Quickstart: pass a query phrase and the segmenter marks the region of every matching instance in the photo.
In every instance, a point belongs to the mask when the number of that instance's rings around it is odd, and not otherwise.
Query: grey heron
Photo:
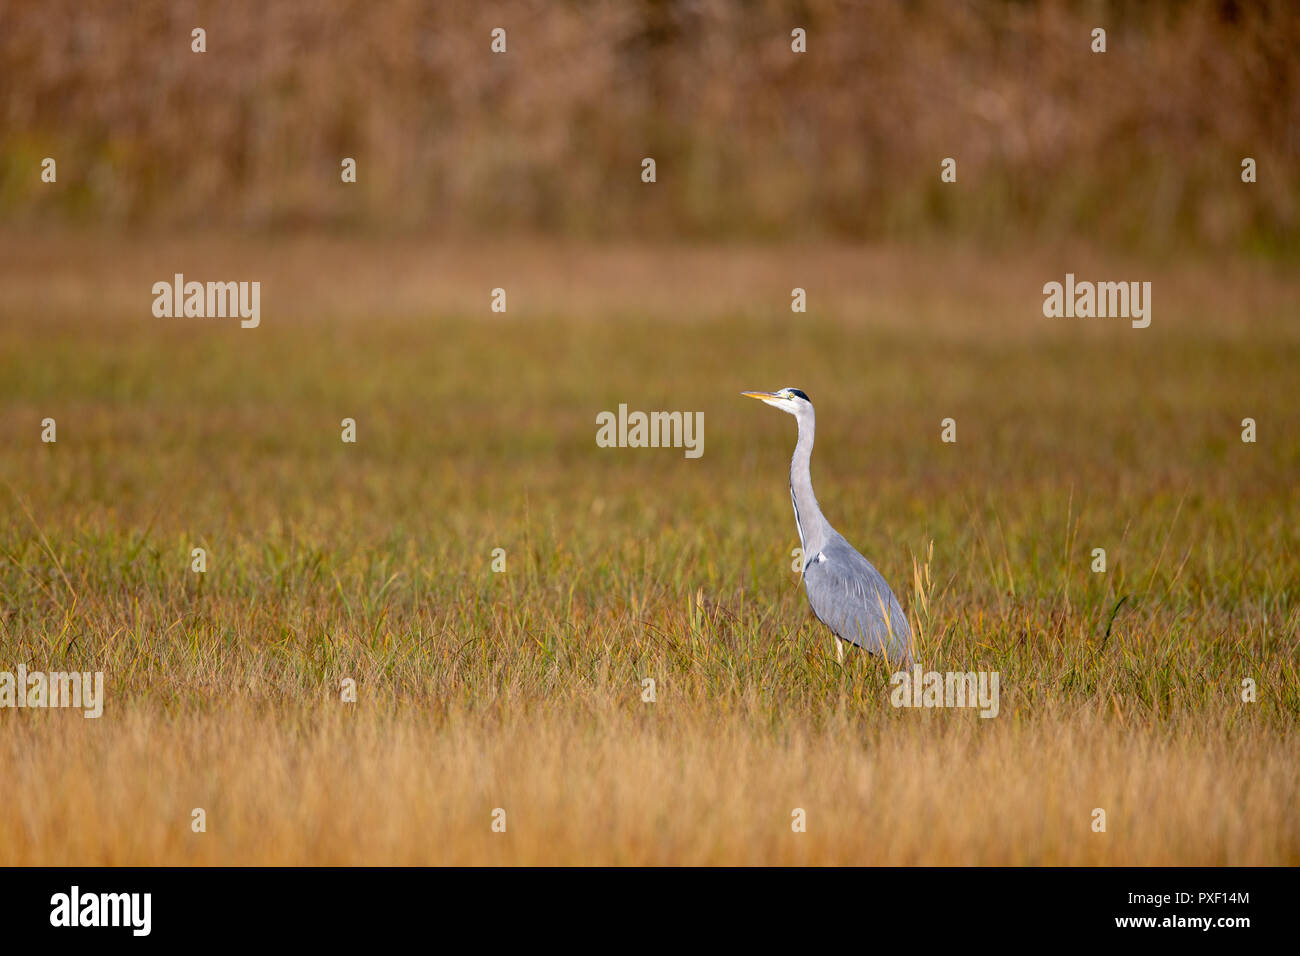
[[[815,408],[804,391],[787,386],[775,392],[748,391],[741,394],[787,412],[796,418],[798,433],[790,468],[790,492],[803,555],[803,581],[813,613],[840,639],[848,641],[874,654],[885,656],[890,663],[912,665],[911,635],[907,620],[892,590],[877,569],[831,526],[823,514],[812,489],[810,465],[815,429]]]

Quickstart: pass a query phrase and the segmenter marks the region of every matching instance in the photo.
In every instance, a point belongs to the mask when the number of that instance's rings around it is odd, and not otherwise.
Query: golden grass
[[[1258,734],[1238,738],[1216,725],[1174,735],[1077,714],[1028,723],[935,718],[896,722],[887,733],[865,733],[848,705],[817,729],[797,720],[777,734],[765,728],[757,708],[739,700],[726,715],[681,708],[669,699],[628,714],[552,712],[491,722],[462,712],[437,721],[421,710],[306,705],[262,711],[238,704],[180,716],[134,707],[96,724],[59,714],[31,716],[0,738],[0,764],[23,785],[0,819],[4,864],[958,864],[1300,864],[1300,821],[1292,811],[1300,797],[1293,745]],[[1107,832],[1091,831],[1093,807],[1107,808]],[[190,811],[206,810],[207,832],[192,833]],[[791,832],[793,808],[807,811],[807,832]],[[490,829],[495,808],[506,810],[506,833]]]
[[[1247,261],[1161,263],[1051,247],[1005,257],[951,247],[594,247],[516,242],[486,247],[306,240],[250,242],[0,238],[0,668],[105,670],[105,717],[0,710],[0,863],[1300,863],[1297,769],[1300,424],[1292,384],[1300,350],[1294,276]],[[807,388],[820,410],[814,477],[827,516],[886,574],[919,627],[928,668],[1001,672],[1001,716],[892,709],[885,667],[854,653],[840,663],[789,569],[796,536],[785,485],[792,423],[735,392],[789,383]],[[1040,287],[1066,271],[1154,281],[1153,326],[1042,319]],[[152,318],[149,285],[174,273],[264,281],[262,328]],[[595,413],[624,401],[633,407],[705,411],[705,455],[595,448]],[[211,554],[206,576],[189,572],[189,549],[201,543]],[[810,289],[810,314],[788,313],[792,285]],[[507,287],[511,311],[492,316],[487,290]],[[939,444],[939,419],[958,418],[958,445]],[[1238,441],[1243,416],[1259,420],[1259,444]],[[57,446],[37,440],[45,415],[59,420]],[[358,419],[358,445],[338,442],[344,415]],[[1089,572],[1091,547],[1108,548],[1108,574]],[[337,702],[342,678],[358,680],[358,704]],[[208,833],[190,833],[192,808],[208,810]],[[507,834],[490,832],[492,808],[507,810]],[[808,833],[790,832],[793,808],[808,811]],[[506,548],[508,572],[491,573],[492,548]],[[1258,682],[1258,703],[1240,701],[1242,678]],[[643,678],[657,679],[658,702],[640,701]],[[1093,808],[1108,811],[1107,833],[1091,832]]]

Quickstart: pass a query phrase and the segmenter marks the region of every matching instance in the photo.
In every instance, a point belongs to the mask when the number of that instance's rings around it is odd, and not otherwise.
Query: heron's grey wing
[[[810,603],[817,617],[839,637],[877,654],[887,647],[887,657],[892,661],[911,664],[910,630],[905,616],[894,594],[878,571],[841,536],[835,535],[821,551],[811,557],[804,572],[804,582]]]

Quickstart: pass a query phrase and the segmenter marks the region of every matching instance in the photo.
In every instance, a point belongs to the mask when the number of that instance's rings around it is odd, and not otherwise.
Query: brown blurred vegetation
[[[987,242],[1069,237],[1134,247],[1295,253],[1300,206],[1300,13],[1291,2],[1154,4],[741,2],[397,2],[196,3],[161,0],[97,7],[64,0],[30,3],[1,0],[0,13],[0,217],[28,229],[47,223],[174,230],[335,230],[456,235],[510,231],[577,236],[897,238],[944,232]],[[338,166],[345,155],[359,162],[359,184],[341,185]],[[41,185],[38,166],[45,155],[58,159],[59,183]],[[489,32],[498,25],[508,30],[508,54],[490,54]],[[958,184],[940,184],[940,160],[958,159]],[[1259,183],[1241,184],[1243,156],[1259,161]],[[657,159],[658,183],[639,182],[643,156]],[[1108,30],[1108,53],[1090,52],[1090,30]],[[808,31],[808,54],[791,53],[790,30]],[[206,28],[208,53],[191,53],[190,30]]]

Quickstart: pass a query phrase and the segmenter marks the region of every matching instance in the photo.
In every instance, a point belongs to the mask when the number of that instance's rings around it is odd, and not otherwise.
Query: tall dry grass
[[[81,865],[248,864],[919,864],[1220,865],[1300,863],[1300,825],[1294,743],[1236,729],[1216,718],[1160,729],[1069,711],[1031,722],[933,714],[865,729],[852,701],[841,701],[819,726],[798,717],[775,733],[766,727],[758,689],[714,710],[680,707],[667,692],[658,704],[625,711],[596,693],[582,710],[543,707],[525,717],[459,712],[435,719],[426,708],[390,708],[367,698],[352,711],[325,702],[263,709],[234,703],[178,713],[129,705],[99,723],[60,713],[29,714],[0,733],[0,765],[16,786],[0,817],[0,863]],[[192,832],[192,809],[206,811],[206,833]],[[1091,829],[1096,807],[1107,810],[1105,834]],[[807,832],[792,832],[794,809],[806,811]],[[496,809],[505,810],[505,833],[491,830]]]

